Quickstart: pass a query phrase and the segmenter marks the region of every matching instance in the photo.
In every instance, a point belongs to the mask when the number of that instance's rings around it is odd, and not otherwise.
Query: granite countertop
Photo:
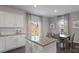
[[[42,46],[46,46],[52,43],[57,41],[57,39],[53,38],[52,38],[47,37],[43,38],[37,41],[31,40],[33,39],[27,39],[30,41],[37,44]]]
[[[25,33],[15,33],[13,34],[12,34],[0,35],[0,37],[4,37],[11,36],[21,35],[25,35]]]

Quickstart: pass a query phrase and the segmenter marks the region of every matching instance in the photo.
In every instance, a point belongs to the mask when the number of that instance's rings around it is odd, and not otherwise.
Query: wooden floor
[[[68,49],[66,49],[66,51],[63,49],[60,50],[56,53],[79,53],[79,49],[74,49],[71,51]]]
[[[73,49],[71,52],[70,49],[65,49],[67,50],[60,48],[57,47],[57,53],[79,53],[79,49]],[[22,47],[9,51],[3,53],[25,53],[25,47]]]
[[[5,53],[25,53],[25,47],[23,46],[24,47],[17,48],[10,51],[4,52]]]
[[[73,49],[70,49],[69,47],[65,49],[66,48],[58,48],[58,45],[57,48],[57,53],[79,53],[79,43],[74,43],[74,45]],[[74,47],[75,47],[75,48],[74,49]]]

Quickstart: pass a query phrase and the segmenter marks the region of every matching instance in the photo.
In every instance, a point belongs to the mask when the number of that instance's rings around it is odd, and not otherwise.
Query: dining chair
[[[62,52],[63,47],[63,43],[58,33],[57,35],[56,33],[55,38],[58,39],[57,43],[57,47],[58,51]]]
[[[72,52],[72,50],[74,47],[74,41],[75,33],[72,33],[70,36],[70,40],[67,40],[66,42],[66,46],[68,43],[69,47],[69,51]],[[65,50],[67,49],[66,47]]]
[[[75,34],[73,34],[71,38],[70,48],[70,52],[75,53],[79,53],[79,47],[78,43],[74,42],[74,40]]]
[[[73,48],[74,41],[73,43],[75,35],[75,34],[74,32],[70,38],[71,42],[70,41],[71,45],[70,43],[72,50]]]
[[[63,44],[64,48],[64,52],[69,52],[67,51],[71,52],[69,51],[73,48],[73,44],[75,33],[71,34],[70,36],[70,33],[68,38],[63,38],[66,40],[63,41],[64,45]]]

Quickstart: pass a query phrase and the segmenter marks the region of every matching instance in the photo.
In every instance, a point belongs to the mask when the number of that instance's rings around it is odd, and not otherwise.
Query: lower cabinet
[[[17,43],[17,47],[24,46],[25,46],[26,40],[24,35],[20,36],[17,36],[17,40],[18,38]]]
[[[25,35],[15,35],[17,36],[12,36],[4,37],[0,37],[0,54],[2,52],[6,52],[6,51],[17,48],[24,46],[26,42],[25,37]]]
[[[33,43],[32,44],[32,53],[43,53],[43,49],[45,49],[43,47],[37,44]]]
[[[17,47],[17,40],[15,36],[9,36],[11,37],[6,37],[6,50],[8,50],[13,49]]]
[[[43,51],[43,47],[42,47],[39,45],[35,43],[34,43],[31,41],[27,39],[26,41],[25,50],[26,53],[41,53]]]
[[[4,52],[5,50],[5,40],[2,36],[0,39],[0,52]]]
[[[27,53],[32,53],[32,42],[28,40],[26,40],[25,51]]]

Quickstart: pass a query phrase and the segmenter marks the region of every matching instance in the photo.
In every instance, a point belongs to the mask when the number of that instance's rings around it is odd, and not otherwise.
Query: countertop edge
[[[25,35],[25,33],[21,33],[17,34],[12,34],[4,35],[0,35],[0,37],[5,37],[12,36],[21,35]]]
[[[55,40],[50,42],[47,44],[43,45],[37,42],[31,40],[27,38],[26,39],[28,40],[41,46],[43,46],[43,47],[48,45],[56,41],[58,40],[54,38]]]

